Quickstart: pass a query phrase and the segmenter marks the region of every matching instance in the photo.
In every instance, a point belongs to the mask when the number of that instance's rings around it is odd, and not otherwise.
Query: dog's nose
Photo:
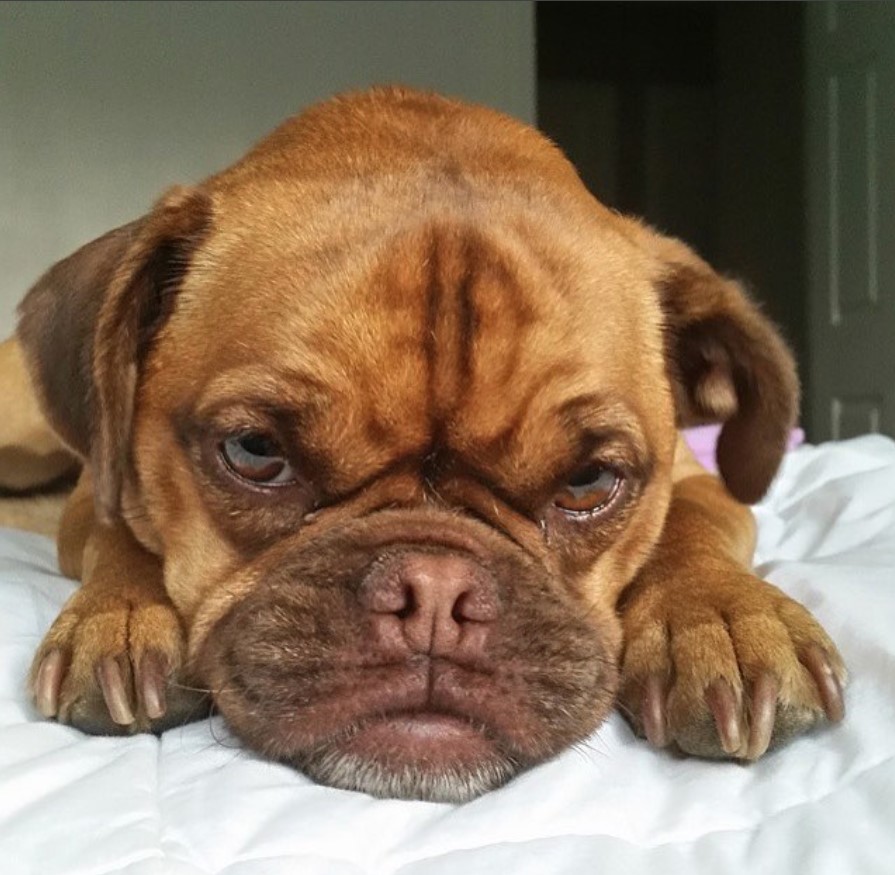
[[[489,628],[499,615],[497,589],[492,574],[474,559],[458,554],[406,552],[377,561],[361,585],[361,602],[370,613],[380,646],[436,656],[480,656],[484,648]]]

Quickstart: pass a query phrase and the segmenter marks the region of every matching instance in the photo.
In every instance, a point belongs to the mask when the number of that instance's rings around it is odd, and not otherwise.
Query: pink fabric
[[[683,434],[686,442],[700,463],[707,469],[713,472],[717,472],[715,457],[715,449],[718,437],[721,429],[721,425],[707,425],[684,430]],[[796,428],[791,433],[787,446],[787,450],[792,450],[804,442],[805,435],[802,429]]]

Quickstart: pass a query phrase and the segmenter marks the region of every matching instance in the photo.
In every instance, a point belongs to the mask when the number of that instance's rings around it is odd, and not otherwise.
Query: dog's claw
[[[653,674],[649,676],[645,684],[642,702],[642,721],[644,732],[649,743],[661,749],[669,744],[665,707],[666,694],[661,676]]]
[[[724,678],[719,678],[709,685],[705,693],[705,700],[714,719],[721,745],[725,753],[732,756],[737,754],[741,747],[741,739],[739,715],[739,709],[734,692],[729,683]]]
[[[165,659],[158,651],[152,650],[145,653],[142,659],[138,670],[140,695],[147,717],[152,720],[159,719],[165,714],[167,707],[165,692],[169,668]]]
[[[109,656],[102,659],[96,666],[96,675],[111,718],[117,725],[128,726],[134,722],[135,717],[130,704],[123,671],[117,659]]]
[[[800,660],[810,673],[816,684],[827,719],[834,723],[839,722],[844,718],[845,708],[842,687],[828,656],[819,645],[809,645],[801,655]]]
[[[63,654],[60,650],[53,650],[43,658],[38,670],[35,683],[35,703],[42,716],[46,718],[55,717],[58,712],[59,694],[65,671],[65,660]]]
[[[750,713],[750,733],[745,758],[751,760],[758,759],[766,752],[770,744],[775,724],[777,705],[777,700],[780,689],[780,685],[777,679],[769,672],[764,672],[758,677],[753,686]]]

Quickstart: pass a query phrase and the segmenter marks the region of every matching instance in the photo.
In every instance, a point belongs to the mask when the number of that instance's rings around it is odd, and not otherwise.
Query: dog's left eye
[[[572,514],[594,513],[609,505],[618,493],[622,480],[618,472],[611,467],[593,463],[575,473],[566,486],[554,496],[553,502],[559,509]]]
[[[230,469],[238,476],[255,484],[264,485],[276,485],[291,482],[295,476],[294,471],[280,446],[275,440],[260,432],[245,432],[225,439],[220,446],[221,455]]]

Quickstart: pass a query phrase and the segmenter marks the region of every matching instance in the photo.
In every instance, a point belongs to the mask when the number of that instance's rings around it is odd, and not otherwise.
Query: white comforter
[[[869,875],[895,872],[895,443],[877,436],[844,443],[802,448],[790,454],[770,494],[757,511],[760,522],[759,570],[810,607],[838,642],[851,671],[845,724],[808,735],[750,766],[692,761],[648,749],[616,715],[586,744],[466,806],[376,800],[363,795],[319,787],[288,768],[263,761],[237,746],[217,720],[175,729],[161,737],[97,738],[39,719],[26,698],[22,682],[36,644],[74,584],[57,575],[52,542],[36,536],[0,530],[0,874],[64,875],[225,873],[229,875],[359,875],[373,872],[406,875],[553,875],[557,873],[711,873]]]

